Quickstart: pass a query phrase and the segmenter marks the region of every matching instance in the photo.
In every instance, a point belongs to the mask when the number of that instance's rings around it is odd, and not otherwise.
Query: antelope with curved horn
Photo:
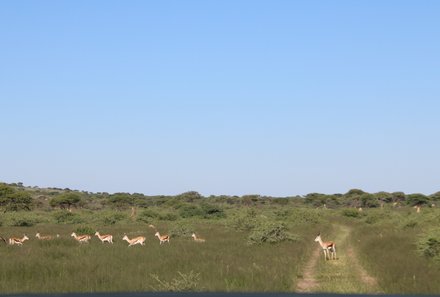
[[[315,242],[319,242],[319,243],[323,250],[325,259],[325,260],[329,259],[328,260],[332,259],[336,260],[336,244],[333,242],[323,242],[319,233],[315,239]]]
[[[74,232],[70,235],[73,237],[79,242],[82,243],[88,243],[88,242],[91,238],[91,236],[89,235],[79,235],[79,236]]]
[[[127,235],[123,235],[125,236],[121,239],[127,241],[129,243],[129,247],[133,245],[139,244],[141,245],[145,245],[145,240],[147,239],[143,236],[141,236],[131,239],[129,239]]]
[[[25,235],[24,234],[23,238],[19,239],[21,238],[17,238],[15,237],[9,238],[9,244],[12,245],[18,245],[22,246],[24,241],[30,239]]]
[[[101,241],[103,243],[107,242],[108,243],[112,243],[113,245],[113,236],[109,234],[105,235],[99,235],[101,234],[97,231],[96,230],[95,236],[97,236]]]
[[[156,238],[157,236],[160,241],[160,245],[161,244],[165,242],[171,243],[170,242],[170,236],[168,235],[162,235],[162,237],[158,231],[155,234]]]

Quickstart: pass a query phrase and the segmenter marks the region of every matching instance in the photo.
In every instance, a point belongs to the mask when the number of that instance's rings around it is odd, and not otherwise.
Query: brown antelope
[[[82,243],[88,243],[88,242],[91,238],[91,236],[89,235],[82,235],[76,236],[78,235],[74,232],[70,235],[73,237],[79,242]]]
[[[195,233],[194,234],[193,232],[192,237],[196,243],[197,242],[202,243],[206,241],[205,239],[197,237]]]
[[[323,242],[319,233],[318,235],[315,239],[315,242],[319,242],[319,243],[322,248],[324,252],[324,254],[325,260],[330,259],[328,260],[332,259],[336,260],[336,244],[333,242]]]
[[[147,239],[143,236],[141,236],[131,239],[129,239],[127,235],[123,235],[125,236],[121,239],[127,241],[129,243],[129,247],[133,245],[139,244],[141,245],[145,245],[145,240]]]
[[[165,242],[171,243],[170,242],[170,236],[168,235],[162,235],[162,237],[158,231],[155,233],[155,237],[156,235],[160,241],[160,245],[161,244]]]
[[[42,236],[41,237],[40,233],[36,233],[35,237],[39,239],[40,240],[52,240],[54,237],[50,235]],[[59,236],[57,233],[56,237],[59,238]]]
[[[105,235],[99,235],[101,234],[97,231],[96,230],[95,236],[96,236],[100,239],[102,243],[109,242],[107,243],[112,243],[113,245],[113,236],[109,234]]]
[[[24,241],[30,239],[25,235],[24,234],[23,238],[19,239],[21,238],[14,238],[16,237],[9,238],[9,244],[12,245],[18,245],[22,246]]]

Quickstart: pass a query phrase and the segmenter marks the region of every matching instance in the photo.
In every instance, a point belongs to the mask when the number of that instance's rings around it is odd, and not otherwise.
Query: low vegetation
[[[5,239],[27,235],[30,239],[21,246],[10,246],[0,240],[0,291],[6,293],[24,293],[146,291],[288,292],[295,290],[295,285],[303,276],[304,267],[317,246],[313,240],[319,232],[342,242],[338,254],[340,269],[349,269],[359,264],[378,280],[376,292],[391,293],[439,293],[440,285],[436,280],[440,278],[440,210],[435,207],[440,200],[440,193],[429,195],[379,192],[372,194],[355,189],[343,194],[327,195],[314,193],[301,197],[269,197],[256,195],[204,197],[195,191],[173,196],[147,196],[137,193],[92,193],[53,188],[47,189],[25,187],[21,184],[0,184],[0,236]],[[342,287],[338,285],[338,275],[331,275],[331,266],[320,261],[317,274],[320,284],[319,291],[353,293],[369,292],[364,285]],[[129,246],[122,238],[125,234],[130,238],[146,236],[146,244]],[[113,243],[103,243],[94,235],[96,231],[113,235]],[[93,236],[89,243],[80,243],[70,236],[74,232],[80,236],[87,234]],[[160,245],[154,233],[170,234],[170,243]],[[359,263],[350,260],[346,254],[349,246],[355,250]],[[36,233],[53,236],[51,240],[40,240],[35,237]],[[194,233],[206,240],[199,244],[190,237]],[[348,226],[351,231],[343,238],[338,231]],[[419,214],[414,207],[421,207]]]

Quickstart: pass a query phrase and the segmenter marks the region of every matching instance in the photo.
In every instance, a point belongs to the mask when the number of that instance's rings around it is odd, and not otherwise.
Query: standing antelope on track
[[[162,235],[162,237],[158,231],[155,233],[155,237],[156,235],[160,241],[160,245],[161,244],[165,242],[171,243],[170,242],[170,236],[168,235]]]
[[[112,243],[113,245],[113,236],[109,234],[105,235],[99,235],[101,234],[97,231],[96,230],[95,236],[96,236],[100,239],[102,243],[109,242],[107,243]]]
[[[319,233],[315,239],[315,242],[319,242],[319,243],[322,248],[324,252],[325,260],[329,260],[332,259],[336,260],[336,244],[333,242],[323,242],[320,235]]]
[[[76,236],[78,235],[74,232],[70,235],[73,237],[79,242],[82,243],[88,243],[88,242],[91,238],[91,236],[89,235],[84,235]]]
[[[24,241],[30,239],[25,235],[24,234],[23,238],[19,239],[21,238],[14,238],[16,237],[9,238],[9,244],[12,245],[16,245],[14,244],[22,246]]]
[[[121,239],[124,240],[125,240],[129,243],[129,247],[133,245],[139,244],[141,245],[145,245],[145,243],[146,237],[142,236],[137,237],[132,239],[129,239],[127,235],[123,235],[125,236]]]
[[[197,242],[202,243],[206,241],[205,239],[197,237],[195,233],[194,234],[193,232],[192,237],[196,243]]]

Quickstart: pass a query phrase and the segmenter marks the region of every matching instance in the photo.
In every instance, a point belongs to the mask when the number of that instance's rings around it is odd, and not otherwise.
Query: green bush
[[[13,218],[11,224],[12,226],[23,227],[29,227],[33,226],[38,222],[33,218],[19,217],[21,218]]]
[[[76,232],[79,236],[79,234],[83,235],[86,234],[90,235],[94,235],[96,231],[92,228],[88,226],[80,226],[73,232]]]
[[[78,224],[83,223],[83,221],[81,217],[77,214],[72,213],[68,211],[62,211],[64,210],[56,212],[55,212],[53,216],[55,220],[58,224]]]
[[[418,252],[425,257],[434,259],[438,261],[440,261],[440,229],[435,229],[427,232],[418,240],[417,245]]]
[[[178,217],[176,214],[169,212],[165,212],[167,213],[160,213],[159,215],[159,219],[165,221],[175,221],[179,218]]]
[[[187,274],[182,273],[178,271],[179,276],[168,282],[160,279],[157,275],[151,275],[152,278],[157,281],[158,286],[156,287],[153,286],[152,289],[155,291],[180,292],[191,291],[201,290],[203,288],[198,288],[198,284],[200,280],[200,274],[195,272],[191,271]]]
[[[284,241],[295,241],[299,239],[297,235],[292,234],[288,232],[286,227],[284,224],[274,223],[266,223],[268,224],[263,224],[254,229],[252,233],[248,236],[248,244],[276,243]]]
[[[137,220],[148,224],[153,222],[153,221],[159,217],[159,214],[153,210],[147,209],[143,211],[138,215]]]
[[[111,213],[113,214],[108,214],[104,216],[102,220],[104,225],[113,225],[120,221],[121,221],[127,218],[127,215],[123,213]]]
[[[193,229],[191,226],[183,224],[177,224],[171,228],[169,232],[170,236],[174,238],[177,237],[191,237],[192,233],[193,233]]]
[[[186,205],[182,207],[181,207],[179,211],[179,215],[183,218],[197,217],[203,215],[203,212],[201,208],[195,205]]]
[[[297,225],[306,224],[308,225],[313,224],[317,224],[321,222],[322,220],[322,211],[318,211],[314,209],[292,209],[292,210],[289,214],[289,218],[293,223]]]
[[[256,212],[252,209],[244,213],[245,214],[241,213],[236,214],[230,218],[231,219],[227,221],[229,226],[234,229],[244,231],[249,231],[253,229],[259,225],[260,224],[259,220],[256,215]]]
[[[357,209],[347,208],[348,209],[343,209],[342,211],[342,215],[347,217],[358,218],[362,215],[360,213]]]
[[[212,218],[223,218],[226,216],[222,208],[218,206],[206,203],[201,206],[202,214],[203,218],[209,219]]]

